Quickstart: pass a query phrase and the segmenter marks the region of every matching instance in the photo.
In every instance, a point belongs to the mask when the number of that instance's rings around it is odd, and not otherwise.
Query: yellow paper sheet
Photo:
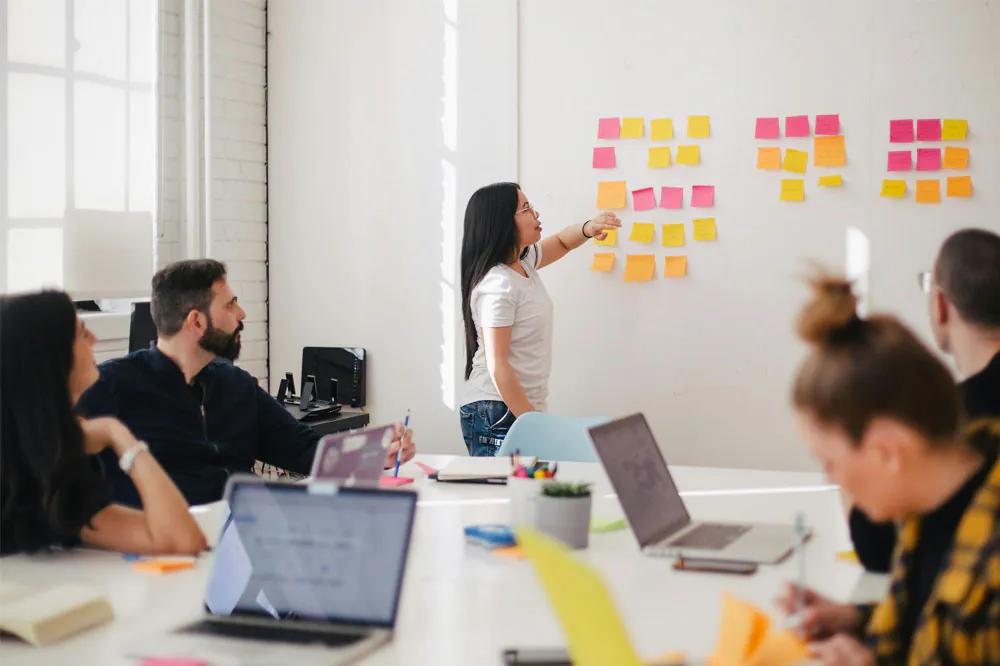
[[[901,198],[905,197],[906,189],[906,180],[884,180],[881,191],[881,197],[897,198]]]
[[[806,659],[808,652],[807,646],[793,634],[787,630],[768,634],[750,656],[743,666],[786,666],[799,663]]]
[[[682,277],[686,276],[687,260],[687,256],[667,256],[665,259],[665,270],[664,277],[670,278],[675,277]]]
[[[969,149],[950,146],[946,146],[943,153],[942,167],[946,169],[954,169],[961,170],[968,168],[969,154]]]
[[[562,628],[572,662],[580,666],[607,666],[612,663],[627,666],[640,666],[642,662],[634,650],[629,636],[609,592],[597,572],[589,566],[573,557],[564,545],[530,528],[520,527],[515,529],[517,542],[526,552]]]
[[[819,136],[814,138],[814,165],[827,167],[842,166],[846,164],[845,136],[841,135],[835,136]]]
[[[594,256],[591,271],[606,272],[611,271],[614,265],[615,257],[615,253],[595,253]]]
[[[663,247],[675,247],[684,246],[685,242],[684,228],[684,224],[664,224],[661,229],[662,233],[662,243]]]
[[[952,197],[972,197],[972,182],[970,176],[962,176],[960,177],[949,177],[947,180],[947,196]]]
[[[594,240],[595,245],[607,247],[616,247],[618,229],[611,229],[605,231],[607,237],[603,240],[596,238]]]
[[[941,199],[940,184],[940,180],[916,180],[916,203],[940,203]]]
[[[697,241],[712,241],[716,240],[716,227],[715,218],[695,219],[693,223],[694,229],[693,238]]]
[[[700,161],[700,153],[699,146],[695,145],[689,145],[685,146],[677,146],[676,164],[683,165],[698,165]]]
[[[668,145],[667,147],[653,147],[649,148],[648,155],[647,167],[652,168],[657,168],[670,166],[671,162],[671,149]]]
[[[629,282],[647,281],[652,280],[655,274],[655,255],[627,255],[626,260],[626,267],[624,281]]]
[[[629,240],[638,242],[649,243],[653,242],[655,231],[655,225],[651,223],[634,223],[630,235]]]
[[[786,152],[782,168],[787,171],[800,174],[805,174],[807,169],[808,155],[808,151],[800,151],[792,149],[786,149]]]
[[[626,181],[606,181],[598,183],[598,194],[596,207],[600,209],[622,209],[627,207],[627,185]]]
[[[819,176],[818,186],[829,187],[840,187],[843,183],[843,179],[841,175],[834,175],[830,176]]]
[[[757,169],[778,170],[781,168],[781,149],[777,147],[758,147]]]
[[[945,141],[956,140],[965,140],[967,136],[967,120],[961,119],[944,119],[942,125],[941,140]]]
[[[781,182],[780,201],[804,201],[804,180],[800,179],[783,179]]]
[[[644,126],[644,118],[622,118],[620,134],[620,138],[640,138],[643,136]]]
[[[687,137],[692,138],[709,138],[710,134],[710,120],[709,116],[688,116]]]
[[[663,141],[673,139],[673,130],[672,119],[668,118],[663,119],[655,119],[651,120],[651,141]]]

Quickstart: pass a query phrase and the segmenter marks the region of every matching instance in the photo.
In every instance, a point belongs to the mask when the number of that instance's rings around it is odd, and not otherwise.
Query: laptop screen
[[[633,531],[641,547],[658,542],[689,523],[690,517],[668,470],[666,463],[644,416],[636,414],[590,429],[590,435]]]
[[[315,480],[335,480],[343,485],[366,484],[377,485],[385,463],[387,452],[391,446],[395,429],[393,425],[368,428],[362,431],[324,436],[319,442],[314,459],[311,475]]]
[[[384,626],[394,626],[416,505],[415,492],[381,491],[372,489],[295,486],[246,481],[231,482],[229,495],[230,515],[217,546],[205,603],[209,612],[216,615],[250,614],[282,620],[293,619]]]

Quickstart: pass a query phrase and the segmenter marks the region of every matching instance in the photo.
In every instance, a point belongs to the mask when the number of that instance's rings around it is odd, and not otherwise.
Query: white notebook
[[[75,585],[63,586],[40,592],[16,583],[0,582],[0,629],[16,636],[35,646],[48,645],[112,620],[114,616],[110,603],[104,595],[94,590]]]
[[[501,479],[509,477],[514,471],[508,456],[501,457],[458,457],[437,473],[438,481],[455,481]],[[534,465],[537,461],[537,457],[531,456],[521,456],[520,461],[522,465],[529,467]]]

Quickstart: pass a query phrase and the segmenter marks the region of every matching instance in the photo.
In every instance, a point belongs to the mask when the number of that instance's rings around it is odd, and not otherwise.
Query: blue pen
[[[394,473],[394,477],[398,477],[401,459],[401,453],[403,446],[403,441],[405,437],[408,426],[408,423],[410,415],[410,410],[408,410],[404,420],[404,428],[400,443],[400,448],[397,450]]]

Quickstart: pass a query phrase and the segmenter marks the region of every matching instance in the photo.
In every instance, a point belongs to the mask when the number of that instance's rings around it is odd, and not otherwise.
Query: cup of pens
[[[514,525],[520,525],[535,527],[537,522],[537,505],[541,492],[541,485],[547,479],[553,479],[558,467],[556,463],[544,463],[540,462],[530,465],[523,465],[518,452],[511,457],[512,473],[507,482],[510,505],[509,524]]]

